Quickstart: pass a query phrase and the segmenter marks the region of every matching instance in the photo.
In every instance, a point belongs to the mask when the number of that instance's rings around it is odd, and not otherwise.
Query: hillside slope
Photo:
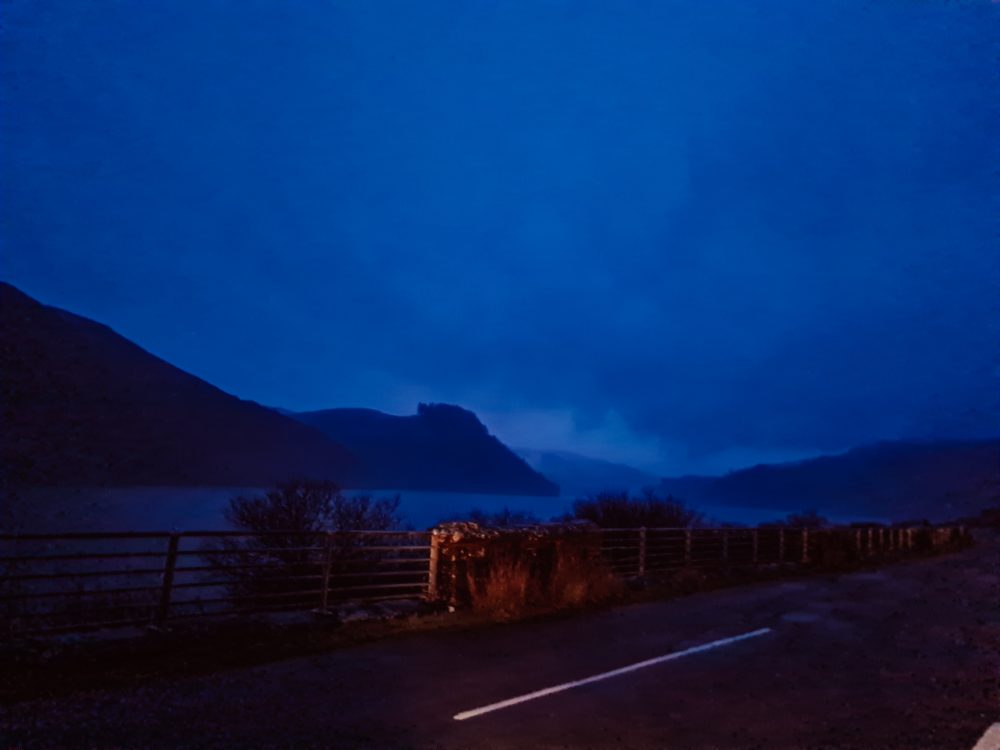
[[[763,465],[733,472],[721,477],[684,477],[662,480],[662,488],[692,504],[724,505],[783,509],[794,511],[815,508],[830,514],[888,518],[895,520],[922,518],[942,520],[973,514],[997,504],[1000,484],[1000,440],[904,442],[881,443],[857,448],[841,454],[785,464]]]
[[[252,402],[243,401],[163,361],[103,325],[65,311],[38,303],[9,284],[0,283],[0,455],[6,480],[23,485],[263,485],[292,477],[329,478],[351,485],[356,461],[348,451],[313,428]]]
[[[530,495],[557,495],[559,487],[536,472],[489,432],[473,413],[459,407],[445,404],[420,404],[416,416],[396,416],[369,409],[332,409],[295,414],[297,419],[320,430],[352,451],[361,461],[360,481],[363,485],[380,488]]]

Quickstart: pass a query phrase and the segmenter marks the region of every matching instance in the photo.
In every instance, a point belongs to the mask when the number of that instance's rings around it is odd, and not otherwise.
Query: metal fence
[[[623,575],[636,575],[687,568],[732,568],[790,564],[805,565],[819,561],[828,562],[835,556],[841,561],[860,562],[927,551],[958,541],[965,536],[963,527],[859,527],[809,530],[805,528],[779,527],[745,528],[614,528],[602,529],[602,551],[614,572]]]
[[[38,634],[106,627],[157,625],[176,620],[224,614],[318,609],[322,611],[348,600],[367,601],[428,596],[431,549],[431,532],[395,531],[356,531],[340,533],[293,532],[226,532],[192,531],[0,535],[0,634]]]
[[[44,534],[0,534],[0,637],[66,632],[97,628],[152,625],[217,615],[286,611],[327,611],[348,602],[422,598],[437,599],[440,536],[432,531],[270,532],[140,532]],[[912,528],[869,527],[814,530],[795,528],[623,528],[599,530],[601,551],[610,568],[621,576],[636,576],[689,568],[729,568],[830,562],[832,552],[850,560],[863,561],[929,551],[965,537],[960,527]]]

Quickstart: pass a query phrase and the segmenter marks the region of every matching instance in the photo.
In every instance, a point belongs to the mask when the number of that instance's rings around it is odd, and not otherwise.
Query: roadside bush
[[[225,513],[226,520],[234,529],[252,532],[292,531],[297,532],[332,532],[362,530],[385,530],[398,528],[402,522],[398,511],[400,500],[398,495],[392,498],[375,499],[368,495],[344,496],[335,482],[294,480],[277,485],[263,496],[247,498],[242,496],[231,499]],[[296,542],[289,541],[285,546],[302,546]]]
[[[321,568],[327,536],[331,532],[394,530],[400,528],[399,497],[376,499],[367,495],[345,496],[333,482],[294,480],[280,484],[259,497],[234,497],[224,515],[234,530],[248,532],[246,537],[221,539],[218,544],[205,550],[203,558],[217,576],[222,575],[231,594],[249,601],[251,606],[274,600],[279,604],[295,605],[316,597],[315,590],[321,587]],[[364,548],[379,545],[380,537],[336,536],[332,553],[332,566],[335,572],[372,556]]]
[[[487,528],[512,528],[521,526],[536,525],[541,523],[539,518],[530,512],[512,510],[506,507],[501,510],[491,513],[477,509],[473,509],[463,517],[471,522]]]
[[[670,495],[660,496],[653,488],[646,488],[637,496],[626,491],[616,492],[602,492],[593,497],[577,500],[573,506],[573,515],[578,519],[590,521],[603,528],[671,527],[676,528],[703,525],[705,520],[702,514],[686,506],[683,501]]]

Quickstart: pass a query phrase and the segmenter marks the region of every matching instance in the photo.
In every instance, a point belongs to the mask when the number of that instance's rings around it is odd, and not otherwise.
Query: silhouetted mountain
[[[856,448],[845,453],[786,464],[762,465],[733,472],[721,477],[684,477],[662,480],[662,488],[695,506],[699,504],[756,507],[798,511],[815,508],[830,514],[898,520],[921,518],[944,520],[977,513],[1000,502],[1000,439],[975,441],[889,442]]]
[[[658,477],[627,465],[591,458],[570,452],[517,449],[517,453],[523,457],[529,465],[559,485],[561,496],[579,498],[609,490],[638,490],[644,487],[655,486],[662,480]]]
[[[317,428],[352,451],[362,463],[361,483],[372,488],[425,490],[528,495],[557,495],[559,487],[536,472],[488,431],[475,414],[457,406],[441,404],[420,404],[415,416],[396,416],[369,409],[335,409],[298,413],[296,418]]]
[[[9,284],[0,283],[0,396],[4,418],[0,430],[0,456],[7,481],[28,485],[263,485],[292,477],[329,478],[351,485],[356,460],[342,447],[316,430],[252,402],[240,400],[150,354],[102,324],[35,301]]]

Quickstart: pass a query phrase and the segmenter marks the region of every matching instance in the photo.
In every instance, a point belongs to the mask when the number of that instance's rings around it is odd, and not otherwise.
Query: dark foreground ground
[[[0,708],[0,750],[8,748],[414,748],[776,748],[800,750],[834,748],[959,750],[971,747],[1000,714],[1000,548],[992,535],[970,550],[939,558],[897,564],[881,570],[720,590],[666,602],[638,604],[574,618],[469,631],[424,634],[207,676],[152,682],[140,688],[94,690],[52,700],[22,702]],[[772,628],[769,633],[461,721],[452,718],[456,713],[761,628]]]

